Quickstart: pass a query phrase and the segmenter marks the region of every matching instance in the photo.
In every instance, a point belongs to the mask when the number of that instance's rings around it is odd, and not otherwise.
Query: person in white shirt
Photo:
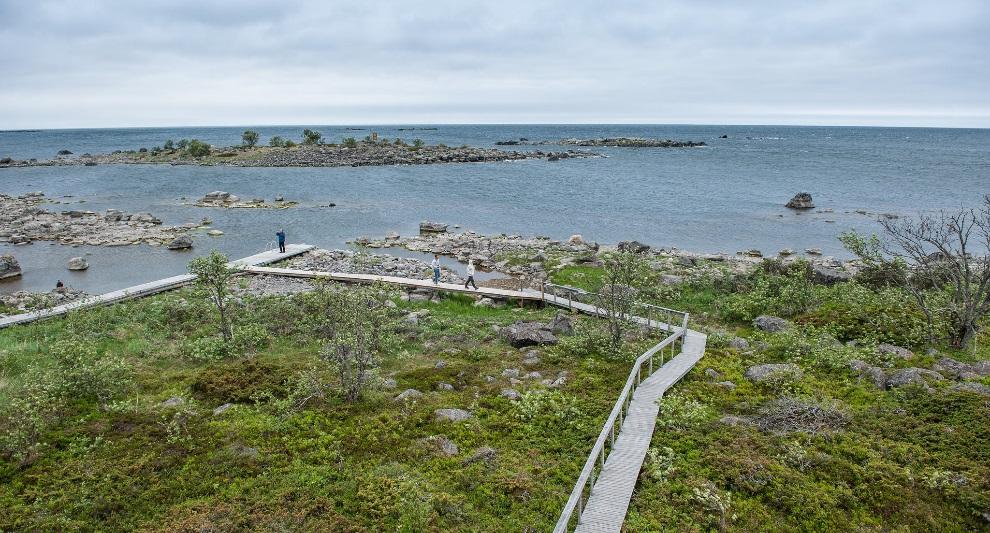
[[[431,265],[433,269],[433,283],[438,284],[441,274],[440,262],[439,255],[435,254]]]
[[[469,260],[466,269],[467,279],[464,286],[468,288],[469,283],[476,291],[478,288],[475,283],[474,277],[475,273],[475,267],[473,263],[473,260]]]

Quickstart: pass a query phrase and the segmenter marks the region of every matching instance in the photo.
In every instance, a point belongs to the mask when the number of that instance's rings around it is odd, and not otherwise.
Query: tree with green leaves
[[[358,144],[357,140],[353,137],[347,137],[342,140],[343,147],[344,146],[348,148],[356,148]]]
[[[258,132],[251,130],[247,130],[242,133],[242,145],[249,147],[254,147],[257,143],[259,139],[259,135]]]
[[[190,141],[187,139],[180,139],[176,145],[176,147],[180,150],[185,150],[188,146]]]
[[[193,157],[203,157],[209,155],[211,152],[211,146],[208,144],[197,139],[189,141],[185,151]]]
[[[610,348],[615,351],[619,350],[622,344],[624,334],[630,327],[629,317],[633,315],[633,309],[638,293],[636,287],[646,276],[648,268],[643,259],[635,253],[617,251],[603,255],[602,259],[603,269],[602,284],[597,293],[597,305],[605,311],[604,317],[609,339]]]
[[[318,131],[307,129],[303,129],[303,144],[309,145],[313,145],[321,143],[322,138],[322,134]]]
[[[228,257],[215,249],[209,255],[193,259],[188,266],[189,272],[197,276],[197,285],[207,293],[211,301],[217,309],[219,320],[219,330],[224,340],[229,342],[232,338],[232,318],[229,304],[230,294],[229,282],[237,273],[237,269],[229,265]]]
[[[285,143],[285,139],[277,135],[270,138],[269,142],[269,146],[274,147],[284,147]]]
[[[328,363],[339,379],[339,391],[346,402],[357,402],[373,379],[382,357],[396,345],[396,338],[392,314],[387,304],[392,294],[384,285],[353,287],[325,284],[313,296],[318,303],[317,329],[325,341],[320,353],[321,359]]]
[[[425,144],[423,140],[418,138],[413,140],[413,147],[417,149],[418,149],[422,148]]]
[[[166,150],[170,150],[168,151],[174,150],[175,146],[175,145],[172,139],[167,139],[169,140],[166,140],[163,147]]]
[[[884,274],[885,278],[909,291],[928,320],[930,343],[934,340],[934,325],[937,316],[945,316],[950,324],[949,341],[954,347],[967,348],[971,346],[990,310],[990,205],[990,195],[985,195],[980,209],[965,208],[950,212],[944,210],[907,219],[883,219],[879,221],[884,233],[883,238],[875,236],[867,237],[851,232],[843,234],[840,238],[845,246],[863,262],[867,272]]]

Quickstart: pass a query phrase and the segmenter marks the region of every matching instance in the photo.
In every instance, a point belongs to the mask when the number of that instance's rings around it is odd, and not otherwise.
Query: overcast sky
[[[27,128],[196,125],[456,123],[645,123],[885,125],[990,127],[990,0],[897,1],[858,0],[825,2],[706,0],[664,1],[413,1],[169,0],[160,2],[0,0],[0,129]]]

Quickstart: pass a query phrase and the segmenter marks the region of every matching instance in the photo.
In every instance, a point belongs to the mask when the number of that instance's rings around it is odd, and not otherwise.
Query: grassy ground
[[[189,355],[195,340],[213,335],[211,309],[189,289],[0,332],[0,403],[22,395],[33,370],[53,367],[52,347],[63,338],[92,347],[98,357],[121,356],[130,384],[104,406],[71,393],[41,437],[42,446],[28,458],[7,457],[0,468],[0,530],[385,530],[545,530],[551,527],[628,371],[629,361],[577,356],[572,343],[540,350],[541,363],[529,369],[522,365],[523,352],[501,342],[491,327],[519,320],[548,320],[554,311],[513,306],[491,309],[474,307],[471,299],[454,297],[438,303],[400,304],[397,314],[424,308],[431,313],[417,325],[402,325],[400,347],[384,360],[380,375],[397,380],[397,390],[372,389],[361,402],[351,405],[332,397],[311,401],[298,410],[284,408],[299,372],[320,366],[318,341],[296,325],[290,300],[248,303],[241,311],[241,324],[263,324],[271,335],[245,354],[211,362],[196,362]],[[502,374],[505,368],[540,371],[548,379],[567,371],[567,385],[553,394],[536,379],[512,386]],[[440,408],[467,408],[474,416],[463,423],[435,422],[433,412]],[[425,392],[423,399],[397,403],[391,398],[408,387]],[[442,435],[460,449],[449,458],[436,450]],[[528,395],[514,403],[499,394],[510,386]],[[168,407],[161,402],[172,397],[184,398],[183,405]],[[216,417],[213,409],[228,402],[235,405]],[[453,384],[454,391],[437,391],[440,382]],[[495,452],[471,458],[486,446]]]

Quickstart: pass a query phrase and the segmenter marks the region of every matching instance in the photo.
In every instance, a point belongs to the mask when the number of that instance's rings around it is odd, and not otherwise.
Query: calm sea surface
[[[86,202],[51,209],[150,211],[172,225],[211,217],[224,237],[196,236],[194,252],[171,252],[153,247],[75,248],[41,242],[26,246],[0,245],[0,253],[13,253],[26,270],[22,280],[0,283],[0,292],[50,289],[58,278],[94,294],[183,272],[190,258],[216,248],[236,258],[266,249],[278,227],[285,227],[290,241],[337,248],[357,236],[380,236],[391,230],[412,235],[421,219],[437,220],[486,233],[544,234],[561,240],[576,232],[605,244],[634,238],[652,245],[718,253],[756,248],[771,254],[782,248],[822,247],[826,254],[845,256],[835,236],[846,229],[876,231],[875,216],[856,214],[857,210],[906,216],[925,210],[977,205],[981,195],[990,193],[990,130],[838,127],[690,126],[455,125],[428,130],[398,130],[412,126],[338,127],[312,126],[333,142],[348,136],[362,138],[373,130],[386,137],[458,145],[493,146],[496,141],[524,137],[532,140],[628,136],[705,141],[709,147],[688,149],[602,148],[604,159],[346,168],[246,168],[136,165],[0,169],[0,192],[15,195],[40,190],[52,198]],[[0,157],[49,159],[62,148],[80,154],[162,145],[166,139],[197,138],[221,147],[239,143],[242,127],[15,131],[0,132]],[[284,196],[303,205],[287,210],[222,210],[185,206],[180,198],[197,198],[212,190],[226,190],[243,198]],[[801,214],[782,207],[800,190],[812,193],[819,209]],[[298,139],[303,127],[252,126],[262,134],[262,144],[273,134]],[[89,253],[90,270],[72,274],[64,268],[68,258]],[[554,148],[520,146],[519,150]]]

